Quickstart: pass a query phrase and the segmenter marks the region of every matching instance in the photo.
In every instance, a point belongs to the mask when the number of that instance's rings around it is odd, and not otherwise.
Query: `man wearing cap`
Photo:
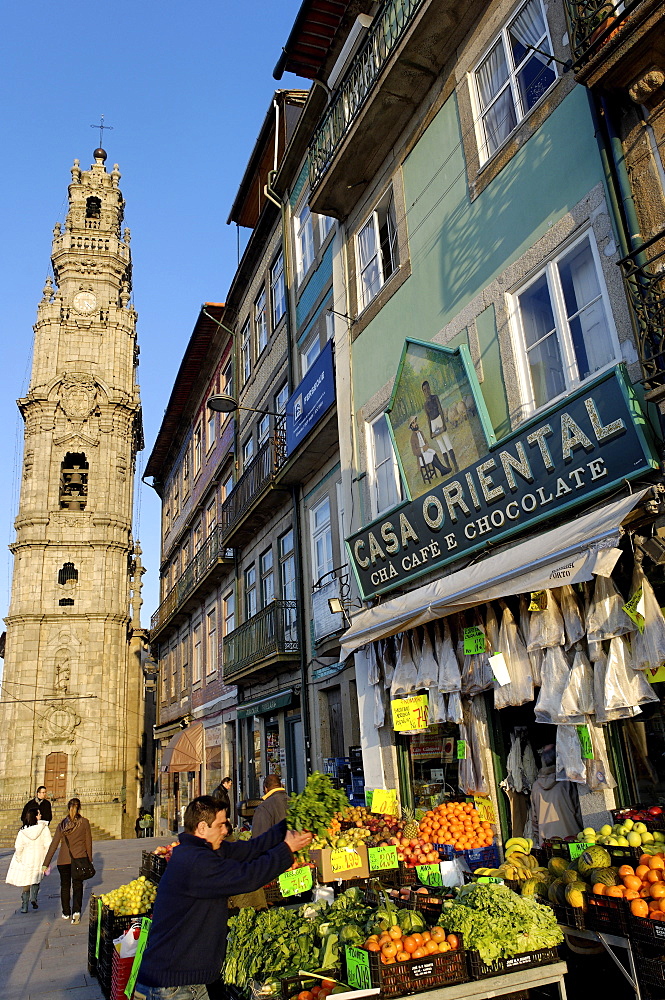
[[[540,750],[542,765],[531,791],[532,817],[535,845],[539,846],[543,841],[558,838],[574,837],[583,827],[577,788],[570,781],[557,781],[555,773],[556,751],[554,744],[549,744]]]

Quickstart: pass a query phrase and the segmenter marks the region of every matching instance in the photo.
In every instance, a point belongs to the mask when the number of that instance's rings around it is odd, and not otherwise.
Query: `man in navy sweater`
[[[184,819],[185,829],[160,881],[154,907],[153,920],[134,995],[139,1000],[204,1000],[209,996],[206,987],[219,979],[226,948],[228,896],[257,889],[289,869],[294,860],[293,855],[311,842],[311,834],[287,831],[285,820],[273,826],[263,835],[253,840],[223,844],[227,831],[226,812],[211,796],[199,796],[188,805]]]

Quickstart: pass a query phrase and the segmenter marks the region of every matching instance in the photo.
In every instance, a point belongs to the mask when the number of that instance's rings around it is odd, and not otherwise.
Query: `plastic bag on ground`
[[[553,646],[546,650],[542,667],[542,684],[539,696],[534,709],[536,722],[547,724],[556,723],[560,715],[563,695],[569,680],[570,668],[565,652],[561,646]]]
[[[595,791],[609,790],[616,787],[616,782],[611,772],[606,750],[604,733],[601,725],[595,725],[588,719],[587,724],[593,750],[594,758],[585,760],[587,778],[586,783],[590,790]]]
[[[503,655],[510,677],[510,683],[500,686],[496,681],[494,688],[494,708],[500,709],[510,706],[518,706],[534,700],[534,689],[529,658],[513,616],[509,608],[505,605],[498,639],[498,649]]]
[[[566,725],[557,726],[555,776],[557,781],[570,781],[586,785],[586,767],[582,755],[581,746],[576,726]]]
[[[394,675],[395,663],[395,640],[393,636],[389,636],[383,641],[382,653],[384,677],[384,684],[387,689],[391,688]]]
[[[576,651],[568,682],[564,691],[561,706],[560,718],[571,720],[593,714],[594,710],[593,683],[593,670],[585,654],[581,651]],[[578,724],[582,724],[582,718]]]
[[[379,683],[381,678],[379,650],[376,642],[369,643],[368,656],[368,684],[375,685]]]
[[[385,713],[384,690],[381,684],[376,684],[373,686],[374,704],[373,720],[375,728],[379,729],[385,725]]]
[[[562,586],[557,593],[557,597],[564,623],[566,638],[565,646],[568,650],[576,643],[582,640],[586,634],[586,630],[581,608],[578,602],[576,593],[573,587],[567,584]]]
[[[429,688],[429,704],[428,721],[429,725],[444,723],[447,721],[446,705],[445,696],[437,687],[434,686]]]
[[[636,627],[624,611],[622,606],[625,602],[614,582],[610,577],[596,576],[594,591],[587,614],[587,637],[589,641],[608,640],[636,629]]]
[[[408,632],[402,632],[398,647],[397,656],[391,690],[391,698],[410,695],[416,693],[417,671],[412,656]]]
[[[644,574],[636,571],[633,578],[633,595],[641,586],[644,609],[644,632],[635,631],[631,637],[632,665],[635,670],[642,670],[655,669],[665,661],[665,618],[662,613],[652,587]]]
[[[442,692],[448,693],[461,690],[462,681],[458,662],[453,645],[448,620],[435,620],[434,626],[435,640],[435,649],[438,662],[438,672],[437,683],[438,689]]]
[[[545,609],[530,612],[527,650],[531,652],[537,649],[548,648],[565,645],[565,631],[564,622],[553,591],[549,590],[547,594],[547,605]]]
[[[460,725],[463,721],[463,714],[461,696],[459,691],[455,692],[452,692],[448,695],[447,714],[449,721]]]
[[[596,723],[603,724],[631,717],[641,713],[641,709],[637,706],[632,706],[607,711],[604,706],[605,690],[605,678],[607,666],[607,657],[603,652],[594,664],[594,713]]]
[[[438,665],[434,655],[434,650],[429,630],[426,624],[422,630],[423,635],[420,650],[420,659],[416,659],[417,671],[417,689],[429,689],[437,685],[438,681]],[[421,631],[417,628],[416,633]]]

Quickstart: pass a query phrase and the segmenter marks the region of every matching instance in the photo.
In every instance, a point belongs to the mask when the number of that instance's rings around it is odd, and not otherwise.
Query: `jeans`
[[[204,984],[169,987],[156,987],[144,986],[138,981],[135,986],[134,995],[134,1000],[208,1000],[208,992]]]
[[[71,880],[71,864],[61,865],[58,864],[57,867],[60,874],[61,892],[61,904],[63,914],[68,916],[72,913],[81,913],[82,908],[83,886],[83,880]],[[70,888],[72,896],[72,908],[70,912]]]

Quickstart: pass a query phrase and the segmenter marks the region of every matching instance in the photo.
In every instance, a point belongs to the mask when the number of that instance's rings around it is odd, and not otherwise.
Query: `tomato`
[[[397,952],[396,945],[391,941],[390,943],[386,943],[382,945],[381,950],[383,955],[389,958],[394,958]]]
[[[418,947],[418,943],[413,936],[407,936],[402,942],[404,950],[411,955]]]
[[[425,957],[427,953],[424,947],[418,947],[412,954],[412,958],[416,959],[420,958]],[[665,914],[662,915],[665,917]]]
[[[402,931],[400,927],[396,925],[390,927],[388,932],[391,939],[393,940],[397,940],[401,939],[402,935]]]
[[[425,949],[428,954],[437,953],[439,952],[439,944],[431,938],[425,945]]]
[[[333,990],[337,984],[334,980],[328,979],[324,979],[321,984],[324,989],[329,990]]]
[[[396,955],[396,961],[399,962],[410,960],[412,956],[408,952],[404,951],[398,951]]]
[[[420,947],[423,943],[423,936],[419,933],[417,932],[411,935],[416,942],[417,947]]]
[[[459,947],[459,937],[455,934],[450,934],[446,936],[446,940],[450,946],[452,950],[457,950]]]
[[[313,994],[309,991],[303,991],[298,994],[298,1000],[313,1000]]]
[[[378,952],[382,949],[377,940],[369,940],[365,942],[364,948],[371,952]],[[302,1000],[299,997],[298,1000]]]
[[[444,929],[438,926],[434,926],[431,930],[431,939],[439,943],[446,940],[446,934]]]
[[[450,944],[444,940],[438,945],[438,949],[440,953],[448,952],[452,950]]]

